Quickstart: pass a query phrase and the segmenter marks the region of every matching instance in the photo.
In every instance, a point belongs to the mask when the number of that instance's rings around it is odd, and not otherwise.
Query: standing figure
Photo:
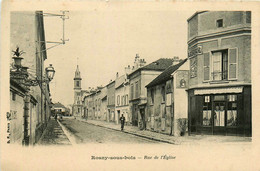
[[[120,116],[121,126],[121,131],[123,131],[125,122],[125,116],[124,118],[123,113],[121,117]]]

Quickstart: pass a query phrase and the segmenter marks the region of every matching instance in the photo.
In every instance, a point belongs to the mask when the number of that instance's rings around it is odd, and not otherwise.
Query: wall
[[[41,80],[44,75],[44,61],[47,57],[46,56],[46,51],[43,51],[45,47],[45,43],[39,41],[45,41],[44,32],[43,20],[43,16],[35,13],[37,12],[20,12],[16,11],[10,13],[10,50],[16,50],[17,46],[26,53],[21,56],[25,59],[21,62],[23,66],[29,67],[28,71],[34,80],[37,76]],[[35,108],[36,112],[32,112],[32,118],[30,127],[33,133],[35,131],[35,142],[39,139],[43,132],[46,126],[48,116],[49,116],[48,109],[47,111],[48,105],[45,111],[44,107],[45,95],[46,90],[43,85],[41,90],[40,86],[35,86],[30,88],[30,92],[32,96],[36,98],[37,103]],[[11,58],[10,60],[11,64],[13,61]]]
[[[24,127],[23,129],[24,118],[23,120],[24,112],[24,103],[23,96],[21,95],[16,94],[15,96],[15,100],[12,100],[12,91],[10,91],[10,112],[11,116],[10,127],[10,143],[13,144],[22,144],[23,137],[23,133]]]

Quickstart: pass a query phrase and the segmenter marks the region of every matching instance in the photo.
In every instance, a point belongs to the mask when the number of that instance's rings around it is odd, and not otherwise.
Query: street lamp
[[[54,68],[51,63],[48,67],[47,66],[45,70],[47,75],[47,76],[50,81],[53,79],[55,72]]]

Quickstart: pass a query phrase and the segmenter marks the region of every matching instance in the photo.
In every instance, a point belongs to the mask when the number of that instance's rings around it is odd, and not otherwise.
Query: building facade
[[[125,121],[126,124],[129,124],[130,119],[129,116],[130,111],[129,106],[129,81],[126,74],[125,74],[121,76],[116,78],[115,83],[115,105],[116,123],[119,124],[120,122],[120,118],[122,114],[123,114],[126,120]]]
[[[44,62],[47,58],[45,37],[43,15],[43,11],[37,11],[35,12],[11,12],[10,15],[10,46],[11,50],[19,49],[26,52],[23,56],[23,65],[28,68],[26,72],[28,72],[28,78],[34,80],[39,80],[37,86],[22,86],[19,81],[10,76],[10,92],[11,94],[9,119],[10,123],[8,127],[11,132],[10,137],[10,143],[16,143],[21,144],[21,134],[23,134],[22,140],[25,145],[34,144],[38,141],[46,127],[51,114],[51,105],[49,84],[42,81],[47,77],[44,68]],[[12,62],[10,66],[14,66]],[[22,98],[24,99],[22,103]]]
[[[252,131],[251,95],[251,12],[245,11],[205,11],[196,13],[188,19],[188,55],[190,63],[190,77],[188,93],[189,107],[189,133],[201,134],[242,135],[251,136]]]
[[[186,91],[188,87],[189,71],[189,66],[186,58],[185,60],[180,60],[179,64],[176,62],[159,75],[146,86],[147,90],[147,100],[145,120],[146,120],[146,129],[150,130],[165,134],[178,136],[183,135],[186,133],[188,126],[188,95]]]
[[[115,79],[113,82],[112,79],[108,85],[106,85],[107,89],[107,121],[110,122],[115,122]]]
[[[128,76],[129,82],[129,92],[130,98],[129,100],[131,123],[134,126],[139,126],[142,130],[143,128],[144,130],[146,121],[145,120],[145,106],[147,102],[147,92],[145,86],[161,73],[168,67],[173,64],[173,59],[162,58],[151,63],[147,65],[143,66],[145,63],[144,59],[140,59],[139,56],[136,56],[135,60],[135,64],[141,67],[135,68],[134,69]],[[137,62],[142,64],[141,65],[137,64]]]

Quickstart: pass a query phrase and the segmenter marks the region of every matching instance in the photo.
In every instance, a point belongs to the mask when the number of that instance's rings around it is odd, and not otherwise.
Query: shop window
[[[212,117],[211,113],[212,105],[210,98],[210,96],[204,96],[203,112],[203,126],[211,126],[212,124]]]
[[[218,28],[223,27],[223,19],[220,19],[216,21],[216,24]]]
[[[228,95],[228,102],[227,117],[227,126],[237,126],[237,95]]]
[[[214,117],[214,126],[225,126],[225,103],[223,102],[215,102]]]

